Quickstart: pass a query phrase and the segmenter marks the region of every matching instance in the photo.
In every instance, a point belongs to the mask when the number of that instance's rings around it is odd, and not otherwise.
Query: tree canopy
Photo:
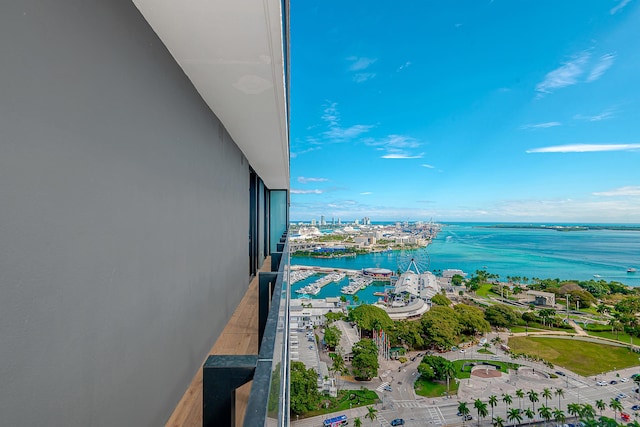
[[[457,343],[457,337],[461,331],[462,327],[456,315],[456,313],[452,308],[443,306],[434,306],[427,312],[423,316],[421,320],[423,331],[427,339],[427,343],[441,349],[447,349]]]
[[[320,394],[317,388],[317,373],[313,368],[306,369],[304,363],[297,361],[292,361],[290,367],[290,408],[293,413],[300,414],[315,409],[320,399]]]
[[[364,304],[357,307],[349,312],[349,318],[357,324],[359,328],[370,331],[373,330],[382,329],[389,332],[393,326],[393,322],[388,315],[383,309],[370,305]]]
[[[374,341],[370,339],[362,339],[353,346],[353,351],[352,368],[355,378],[359,380],[369,380],[378,375],[379,362],[378,361],[378,349]]]
[[[444,295],[442,294],[436,294],[435,296],[431,298],[432,303],[436,305],[446,306],[450,306],[451,304],[451,300]]]
[[[484,314],[486,319],[491,325],[501,327],[506,327],[513,324],[517,323],[519,317],[517,312],[512,308],[504,304],[496,304],[486,308]]]

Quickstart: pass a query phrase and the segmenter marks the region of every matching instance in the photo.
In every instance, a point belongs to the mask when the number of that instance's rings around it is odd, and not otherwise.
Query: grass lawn
[[[375,391],[364,389],[358,390],[341,390],[338,394],[338,398],[333,398],[325,396],[322,397],[322,402],[329,402],[329,407],[305,413],[303,417],[309,417],[347,410],[348,409],[363,406],[367,406],[375,404],[380,401]]]
[[[639,365],[639,354],[631,351],[627,348],[588,342],[579,340],[535,337],[513,337],[509,339],[508,345],[514,353],[525,353],[538,356],[556,365],[562,366],[584,376],[590,376],[615,369],[620,369]]]
[[[631,337],[627,334],[623,332],[615,333],[611,333],[611,331],[593,331],[587,330],[586,332],[590,335],[620,341],[626,343],[631,343]],[[637,345],[640,341],[637,337],[636,340]]]
[[[476,291],[476,295],[482,297],[486,298],[488,293],[489,293],[493,285],[491,284],[484,284],[479,287],[480,288]]]
[[[495,354],[495,353],[489,350],[482,348],[478,350],[477,349],[477,353],[484,354],[493,354],[491,355]]]
[[[446,382],[434,382],[418,378],[415,383],[415,391],[417,395],[428,397],[440,397],[444,396],[447,391],[447,386]],[[458,384],[455,380],[451,379],[449,386],[449,392],[451,396],[457,394]]]

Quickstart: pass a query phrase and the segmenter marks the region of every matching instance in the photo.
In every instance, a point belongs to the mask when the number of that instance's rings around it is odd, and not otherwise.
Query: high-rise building
[[[316,220],[314,219],[311,220],[311,225],[314,226],[316,225]]]
[[[0,2],[0,50],[3,56],[0,77],[0,273],[0,412],[3,426],[164,426],[256,276],[267,257],[276,253],[288,223],[289,172],[287,90],[288,0],[268,0],[246,3],[233,0],[174,2],[59,0],[49,3],[38,0]]]
[[[322,226],[326,225],[325,219],[324,215],[322,215],[320,221],[320,225]]]

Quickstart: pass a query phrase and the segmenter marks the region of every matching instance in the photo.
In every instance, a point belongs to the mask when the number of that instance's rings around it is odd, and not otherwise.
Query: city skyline
[[[336,217],[346,221],[367,216],[374,221],[475,221],[640,223],[640,138],[636,123],[640,122],[640,54],[632,41],[640,37],[640,8],[637,1],[535,1],[512,2],[491,0],[437,3],[410,1],[401,7],[383,2],[292,2],[291,9],[291,220],[296,221]]]

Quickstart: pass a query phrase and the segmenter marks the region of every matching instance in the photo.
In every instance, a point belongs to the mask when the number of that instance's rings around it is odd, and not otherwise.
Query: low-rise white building
[[[307,298],[295,299],[291,299],[290,306],[290,318],[292,324],[296,324],[299,329],[307,329],[324,324],[325,320],[324,315],[330,312],[344,312],[340,298],[334,297],[330,297],[325,299],[311,299]]]

